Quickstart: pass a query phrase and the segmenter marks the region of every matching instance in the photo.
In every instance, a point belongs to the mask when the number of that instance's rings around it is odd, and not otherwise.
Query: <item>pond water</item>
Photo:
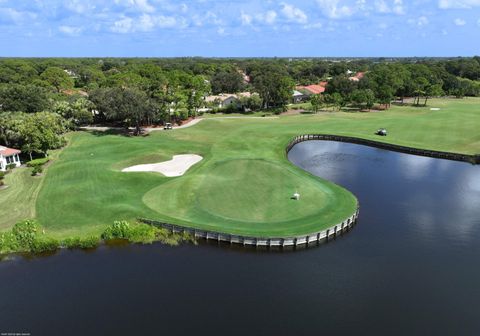
[[[102,247],[92,252],[62,251],[50,257],[26,259],[18,258],[0,263],[0,333],[21,332],[39,335],[122,335],[130,334],[199,335],[209,334],[294,335],[320,334],[431,335],[437,334],[474,335],[480,330],[480,269],[477,264],[480,254],[480,167],[465,163],[414,156],[345,143],[311,141],[296,145],[288,155],[292,162],[316,175],[329,179],[347,188],[359,198],[361,209],[359,222],[350,232],[332,242],[294,252],[274,252],[256,251],[202,244],[171,247],[161,245]]]

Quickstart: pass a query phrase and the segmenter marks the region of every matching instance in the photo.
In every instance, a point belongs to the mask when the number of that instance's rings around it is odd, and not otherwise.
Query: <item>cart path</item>
[[[197,124],[203,120],[229,119],[275,119],[279,116],[259,117],[237,116],[226,116],[224,117],[200,118],[193,119],[186,123],[179,126],[173,126],[173,129],[180,129],[187,128],[193,126]],[[97,126],[85,126],[80,128],[81,130],[98,131],[102,131],[100,132],[111,130],[122,130],[126,128],[119,127]],[[163,127],[147,127],[141,129],[148,133],[154,131],[164,131]],[[134,130],[134,127],[129,127],[129,130]]]

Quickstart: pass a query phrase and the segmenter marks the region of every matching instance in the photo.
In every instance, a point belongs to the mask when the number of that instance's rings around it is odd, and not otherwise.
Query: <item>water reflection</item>
[[[299,166],[316,175],[333,181],[347,188],[357,195],[362,206],[361,213],[368,211],[377,211],[377,217],[382,221],[398,220],[415,235],[426,243],[430,243],[443,234],[453,243],[465,246],[473,241],[472,231],[479,231],[480,209],[480,168],[467,163],[444,160],[392,152],[360,145],[325,141],[310,141],[296,145],[289,154],[289,159]]]

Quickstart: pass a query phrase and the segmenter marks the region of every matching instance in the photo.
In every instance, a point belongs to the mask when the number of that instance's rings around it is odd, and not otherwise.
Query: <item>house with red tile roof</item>
[[[326,88],[327,82],[320,82],[319,84],[315,84],[306,86],[297,86],[296,89],[298,91],[306,94],[307,95],[321,94],[325,92]]]
[[[8,165],[14,164],[16,166],[14,167],[19,167],[21,164],[20,160],[19,155],[21,152],[20,150],[9,148],[2,146],[0,146],[0,171],[4,171],[6,170]]]

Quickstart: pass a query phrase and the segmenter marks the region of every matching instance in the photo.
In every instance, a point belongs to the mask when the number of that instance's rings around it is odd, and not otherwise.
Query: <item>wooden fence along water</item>
[[[246,246],[283,247],[295,246],[319,242],[329,238],[333,238],[340,234],[349,230],[356,222],[359,212],[358,207],[354,214],[342,222],[335,225],[327,229],[304,235],[289,237],[257,237],[231,234],[193,228],[171,224],[155,220],[145,219],[139,219],[141,222],[163,228],[175,233],[187,233],[196,239],[202,239],[211,240],[233,244],[238,244]]]

